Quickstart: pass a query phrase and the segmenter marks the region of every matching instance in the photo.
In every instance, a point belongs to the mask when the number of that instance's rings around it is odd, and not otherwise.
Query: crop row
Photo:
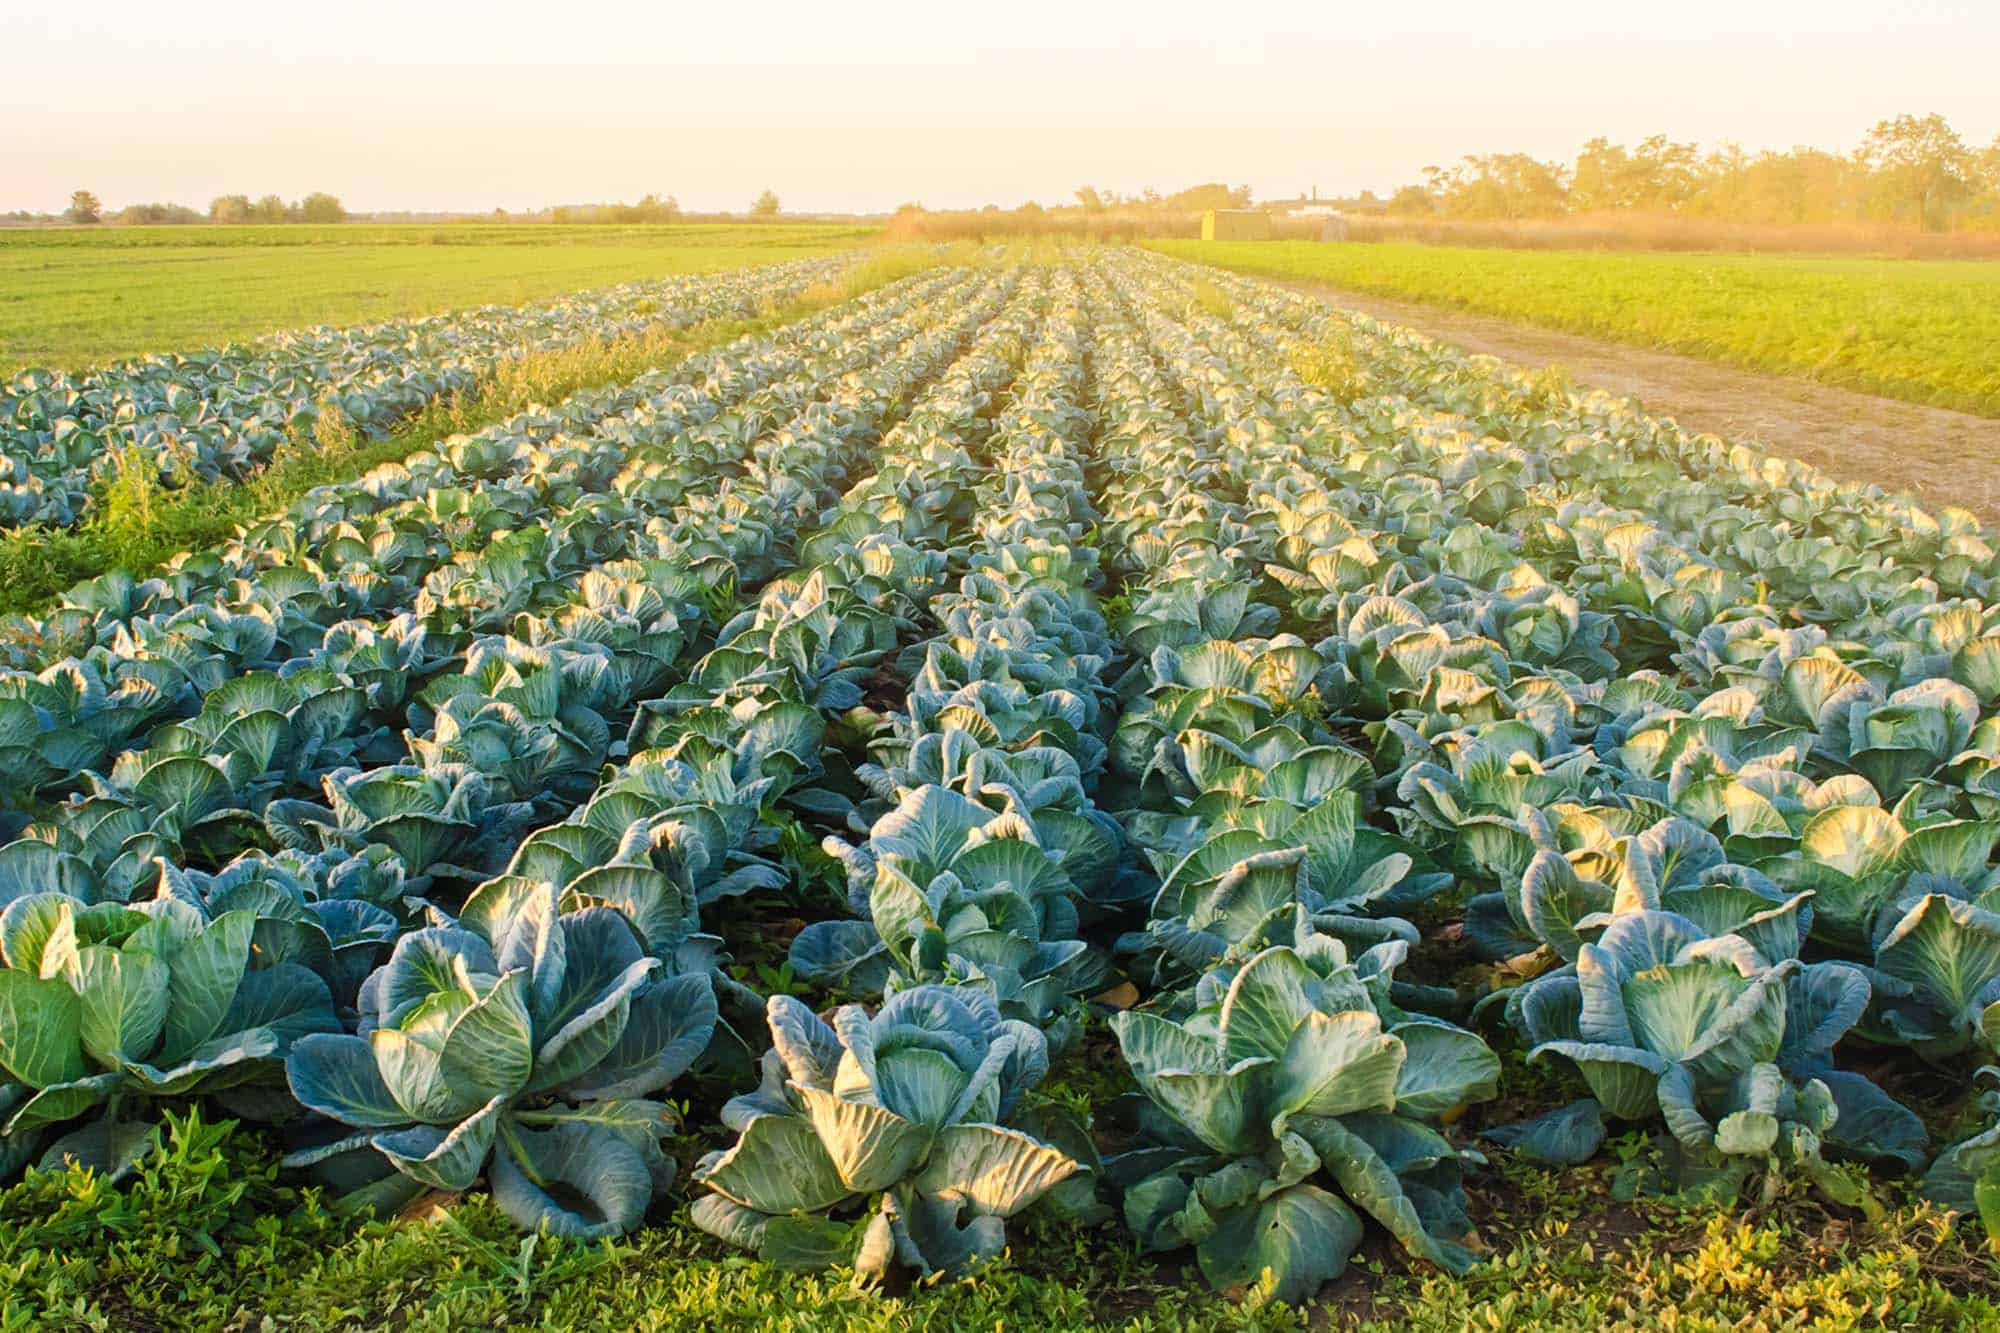
[[[1935,1152],[1923,1121],[1859,1069],[1969,1068],[1999,1041],[2000,621],[1987,600],[2000,563],[1969,516],[1922,510],[1258,285],[1131,253],[919,277],[787,329],[332,489],[148,585],[107,578],[12,631],[0,722],[24,827],[0,852],[0,1038],[7,1156],[123,1165],[149,1138],[142,1102],[201,1089],[286,1128],[294,1164],[353,1207],[486,1181],[520,1224],[587,1238],[633,1229],[676,1174],[664,1091],[695,1065],[739,1087],[690,1183],[698,1225],[783,1267],[963,1273],[1001,1251],[1006,1219],[1031,1205],[1193,1256],[1212,1285],[1298,1301],[1343,1269],[1372,1223],[1445,1270],[1467,1270],[1473,1132],[1552,1167],[1591,1159],[1620,1120],[1660,1133],[1623,1168],[1621,1190],[1730,1195],[1800,1175],[1841,1205],[1873,1206],[1865,1165],[1927,1174],[1932,1196],[1964,1210],[2000,1184],[2000,1125]],[[1488,1121],[1510,1043],[1573,1082],[1576,1099],[1515,1125]],[[758,996],[722,935],[803,910],[776,995]],[[1086,1108],[1039,1090],[1052,1069],[1117,1053],[1141,1096]]]
[[[552,410],[538,409],[339,486],[320,488],[215,552],[187,556],[143,583],[117,573],[77,586],[43,619],[15,619],[0,639],[15,668],[0,679],[16,817],[127,749],[143,748],[156,726],[200,713],[211,692],[251,673],[295,678],[310,668],[331,668],[391,711],[472,642],[527,609],[547,609],[569,598],[563,582],[622,551],[639,558],[673,551],[646,528],[692,488],[706,495],[753,441],[815,403],[837,413],[850,376],[872,374],[871,359],[911,337],[909,317],[943,280],[925,280],[759,339],[746,339],[614,391],[585,391]],[[719,579],[734,579],[734,567],[709,570]]]
[[[711,275],[680,275],[580,293],[555,302],[519,307],[490,306],[444,315],[345,328],[311,327],[199,352],[148,355],[81,372],[26,369],[0,388],[0,528],[30,523],[68,525],[87,515],[94,487],[121,468],[141,467],[169,486],[243,475],[266,462],[285,440],[311,440],[320,414],[335,409],[346,426],[368,438],[381,438],[399,421],[436,400],[474,391],[506,360],[565,350],[581,343],[683,328],[714,319],[749,317],[830,277],[847,261],[829,258]]]
[[[149,908],[203,934],[223,920],[260,924],[251,955],[220,941],[236,969],[282,976],[315,1025],[367,1003],[362,979],[401,936],[400,958],[431,938],[405,932],[411,914],[459,902],[526,830],[585,797],[636,705],[660,692],[701,638],[704,609],[775,572],[796,529],[841,478],[862,467],[886,417],[915,386],[939,372],[1005,293],[1010,281],[961,272],[912,282],[789,340],[805,348],[791,376],[760,390],[766,404],[673,417],[641,440],[628,416],[601,419],[597,438],[553,440],[527,468],[512,484],[492,483],[494,507],[536,540],[520,550],[499,525],[430,532],[431,543],[362,542],[359,553],[421,555],[458,537],[473,547],[411,585],[410,608],[376,624],[295,619],[276,668],[230,672],[210,658],[212,688],[167,697],[166,707],[201,706],[193,718],[156,725],[149,748],[125,752],[89,798],[64,804],[1,851],[12,897],[71,909],[132,899],[157,880]],[[296,1022],[268,1034],[269,1008],[211,1014],[217,1031],[256,1038],[191,1047],[148,1025],[88,1055],[107,1070],[38,1087],[7,1133],[17,1153],[31,1150],[39,1129],[108,1102],[105,1113],[52,1151],[117,1166],[121,1102],[227,1084],[304,1029]],[[145,615],[100,625],[93,653],[121,685],[164,655]],[[74,662],[26,678],[15,721],[43,747],[64,729],[33,697],[74,683]],[[144,589],[144,599],[187,602],[163,618],[176,624],[223,612],[185,585]],[[158,1047],[188,1061],[172,1078],[121,1080],[116,1070]],[[386,512],[422,522],[452,490],[427,485]],[[328,501],[364,503],[409,476],[387,468]],[[296,553],[246,544],[217,562],[249,568]],[[107,944],[137,928],[143,913],[121,909],[102,918]],[[267,666],[278,634],[234,636],[255,646],[236,665]],[[247,595],[246,581],[230,578],[214,590],[220,602]],[[283,795],[303,785],[323,788],[326,805]],[[585,519],[588,540],[544,540]],[[280,597],[250,610],[293,611],[297,599]],[[96,989],[79,980],[80,1026]],[[75,1072],[68,1059],[35,1075]],[[730,381],[746,393],[758,376]]]

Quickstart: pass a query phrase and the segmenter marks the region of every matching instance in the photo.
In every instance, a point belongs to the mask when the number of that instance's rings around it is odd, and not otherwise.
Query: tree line
[[[212,200],[206,214],[177,203],[139,203],[108,213],[94,191],[75,191],[62,218],[75,225],[91,225],[110,221],[127,225],[190,224],[338,223],[348,220],[349,214],[336,196],[318,191],[290,203],[274,193],[255,200],[244,194],[223,195]],[[648,194],[635,204],[618,203],[606,204],[558,205],[532,217],[560,223],[674,223],[684,219],[682,207],[673,195]],[[778,194],[767,188],[750,205],[749,216],[775,219],[782,209]],[[34,213],[0,214],[4,221],[36,221]],[[494,210],[497,217],[508,217],[504,210]]]
[[[918,242],[997,241],[1047,236],[1106,242],[1126,242],[1153,236],[1192,236],[1199,232],[1194,220],[1205,210],[1252,208],[1252,187],[1210,182],[1167,193],[1148,187],[1130,195],[1086,185],[1074,191],[1074,202],[1044,206],[1032,200],[1007,210],[994,203],[975,209],[932,211],[916,200],[901,204],[891,216],[885,232],[888,238]]]
[[[1598,136],[1585,143],[1572,163],[1540,160],[1522,152],[1469,155],[1449,167],[1427,166],[1422,183],[1406,185],[1392,195],[1386,209],[1392,215],[1474,221],[1520,221],[1627,212],[1766,224],[1891,222],[1929,231],[2000,227],[2000,137],[1984,149],[1968,145],[1942,115],[1901,115],[1878,122],[1854,151],[1843,153],[1805,147],[1751,154],[1733,143],[1706,150],[1657,134],[1629,147]]]
[[[576,204],[555,205],[542,214],[529,215],[564,224],[640,224],[681,222],[686,215],[675,196],[649,193],[636,203]],[[774,191],[766,189],[751,204],[747,215],[759,218],[773,218],[781,213],[781,201]]]
[[[223,195],[212,200],[206,214],[178,203],[136,203],[109,214],[109,220],[126,225],[190,224],[206,222],[229,224],[338,223],[346,220],[348,213],[337,196],[318,191],[289,202],[274,193],[255,200],[244,194]],[[88,189],[74,192],[63,218],[75,225],[92,225],[107,221],[107,214],[97,195]]]
[[[2000,138],[1983,148],[1970,145],[1941,115],[1902,114],[1878,122],[1852,152],[1805,147],[1751,153],[1730,142],[1710,149],[1657,134],[1630,146],[1592,137],[1569,163],[1518,153],[1469,154],[1453,165],[1425,167],[1422,182],[1404,185],[1382,205],[1366,193],[1353,205],[1399,217],[1484,222],[1534,221],[1619,213],[1762,224],[1891,223],[1927,231],[2000,230]],[[1153,226],[1147,219],[1185,218],[1205,210],[1252,207],[1251,187],[1212,182],[1169,193],[1148,189],[1130,195],[1085,184],[1070,205],[964,210],[952,214],[985,231],[1005,223],[1027,232],[1050,224],[1077,225],[1092,232]],[[296,201],[234,194],[212,200],[205,220],[218,223],[340,222],[349,216],[337,197],[319,191]],[[637,203],[560,205],[530,217],[570,223],[672,223],[685,216],[673,195],[648,194]],[[190,207],[171,204],[134,204],[111,216],[122,223],[200,222],[205,218]],[[107,220],[93,192],[77,191],[64,217],[80,225]],[[936,216],[914,202],[898,209],[891,228],[936,230]],[[769,219],[780,214],[779,196],[767,189],[750,205],[749,216]]]
[[[1100,214],[1124,210],[1146,212],[1192,213],[1218,209],[1248,209],[1252,204],[1252,191],[1249,185],[1231,187],[1222,183],[1205,183],[1164,195],[1150,187],[1130,196],[1085,185],[1074,192],[1078,206],[1087,214]]]

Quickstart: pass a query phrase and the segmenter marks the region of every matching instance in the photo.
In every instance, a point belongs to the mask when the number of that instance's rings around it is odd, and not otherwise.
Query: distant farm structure
[[[1206,210],[1202,216],[1201,239],[1205,241],[1267,241],[1273,238],[1271,215],[1263,210],[1244,209]]]

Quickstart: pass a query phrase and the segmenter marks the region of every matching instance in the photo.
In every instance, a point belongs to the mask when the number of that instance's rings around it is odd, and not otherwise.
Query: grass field
[[[1276,279],[1315,283],[1436,304],[1793,375],[1910,401],[2000,417],[2000,264],[1802,257],[1536,252],[1398,244],[1222,243],[1159,241],[1152,249]]]
[[[874,231],[850,226],[776,224],[605,227],[374,225],[123,228],[119,229],[0,229],[0,375],[28,366],[78,368],[123,356],[215,345],[280,329],[315,324],[347,325],[487,304],[516,304],[599,286],[674,273],[711,271],[830,253],[865,242]]]
[[[357,1330],[583,1329],[840,1331],[1061,1329],[1078,1333],[1222,1333],[1226,1330],[1519,1330],[1904,1329],[1993,1328],[2000,1312],[1988,1298],[1994,1263],[1930,1210],[1905,1207],[1862,1230],[1790,1197],[1754,1220],[1664,1204],[1614,1205],[1601,1177],[1507,1165],[1501,1189],[1508,1218],[1487,1223],[1493,1261],[1465,1280],[1409,1272],[1399,1259],[1371,1253],[1312,1310],[1238,1305],[1195,1290],[1176,1268],[1136,1254],[1112,1226],[1089,1231],[1035,1222],[1022,1228],[1021,1245],[981,1278],[861,1296],[839,1275],[789,1274],[733,1253],[683,1220],[594,1246],[518,1233],[485,1198],[430,1199],[398,1221],[355,1222],[329,1215],[314,1196],[284,1183],[256,1133],[195,1119],[174,1119],[160,1148],[122,1188],[77,1171],[41,1174],[0,1193],[0,1224],[11,1240],[0,1260],[0,1321],[7,1328]]]

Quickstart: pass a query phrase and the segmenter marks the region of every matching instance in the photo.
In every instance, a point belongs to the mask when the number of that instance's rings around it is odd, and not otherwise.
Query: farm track
[[[1639,399],[1650,414],[1673,418],[1689,429],[1759,443],[1845,479],[1876,484],[1891,492],[1907,490],[1931,506],[1957,505],[1974,511],[1988,524],[2000,524],[2000,419],[1909,403],[1803,379],[1744,370],[1706,359],[1551,330],[1498,318],[1314,284],[1293,282],[1279,284],[1337,307],[1408,328],[1473,354],[1493,356],[1528,370],[1553,364],[1584,385]]]

